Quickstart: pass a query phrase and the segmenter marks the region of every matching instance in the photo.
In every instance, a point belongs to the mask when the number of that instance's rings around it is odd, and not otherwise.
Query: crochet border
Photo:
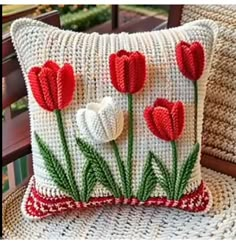
[[[58,215],[67,212],[75,210],[85,210],[94,207],[100,207],[106,205],[123,205],[142,206],[140,205],[149,206],[159,206],[178,209],[190,212],[199,213],[205,213],[209,211],[212,205],[212,196],[210,191],[208,187],[204,181],[202,181],[197,189],[189,193],[184,195],[180,200],[170,200],[165,197],[151,197],[144,202],[140,201],[136,197],[132,197],[128,199],[124,197],[116,198],[114,196],[98,197],[92,197],[87,203],[83,202],[78,202],[74,201],[71,197],[64,196],[50,197],[46,197],[35,189],[35,178],[36,177],[32,176],[22,202],[21,209],[22,212],[25,217],[31,219],[41,219],[49,216]]]

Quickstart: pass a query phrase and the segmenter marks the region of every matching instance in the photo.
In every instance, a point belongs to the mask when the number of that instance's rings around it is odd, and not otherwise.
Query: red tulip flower
[[[127,174],[126,178],[127,186],[127,198],[130,198],[132,195],[132,178],[133,144],[133,101],[132,94],[133,94],[139,91],[143,88],[146,77],[146,65],[145,56],[141,53],[137,51],[133,52],[128,52],[124,50],[121,50],[116,53],[111,54],[109,58],[109,62],[110,70],[111,81],[113,85],[119,92],[127,94],[128,100],[128,144],[127,167]]]
[[[69,194],[78,202],[80,198],[72,168],[72,161],[64,130],[63,120],[62,117],[61,110],[68,106],[72,100],[75,87],[75,81],[73,69],[70,64],[65,64],[60,68],[55,62],[51,61],[47,61],[42,67],[32,67],[28,74],[29,81],[33,95],[38,104],[44,109],[48,111],[54,111],[57,119],[56,119],[61,140],[62,147],[65,157],[66,164],[66,168],[67,172],[64,172],[65,177],[67,177],[69,188],[63,189]],[[49,171],[53,180],[56,178],[53,171]],[[39,140],[40,138],[35,131],[36,136],[36,140],[40,146]],[[44,163],[49,163],[46,159]],[[57,184],[58,180],[53,181]],[[60,171],[63,172],[64,168]]]
[[[166,141],[174,141],[178,139],[182,134],[184,128],[185,120],[185,111],[184,104],[180,101],[175,102],[171,102],[166,99],[157,99],[154,104],[154,106],[150,106],[145,109],[144,113],[144,117],[146,121],[148,127],[153,134],[161,139],[165,140]]]
[[[124,50],[121,50],[116,53],[110,55],[109,61],[110,67],[110,72],[111,80],[113,85],[119,92],[132,94],[137,92],[141,90],[144,85],[144,84],[146,77],[146,73],[145,56],[141,53],[137,51],[133,52],[128,52]]]
[[[195,112],[195,138],[197,142],[197,121],[198,99],[198,88],[197,81],[201,76],[203,72],[205,63],[205,56],[203,46],[198,42],[194,42],[191,44],[181,41],[176,47],[176,54],[177,64],[179,68],[179,69],[184,76],[193,81],[194,87]]]
[[[60,110],[68,106],[71,101],[73,97],[73,93],[75,88],[75,81],[73,69],[70,64],[65,64],[60,68],[55,62],[51,61],[47,61],[42,67],[34,67],[30,70],[28,75],[29,81],[33,95],[39,105],[44,109],[48,111]]]
[[[181,41],[176,47],[176,54],[177,64],[182,74],[189,79],[195,82],[200,78],[203,72],[204,66],[204,50],[202,45],[198,42],[194,42],[191,44]]]

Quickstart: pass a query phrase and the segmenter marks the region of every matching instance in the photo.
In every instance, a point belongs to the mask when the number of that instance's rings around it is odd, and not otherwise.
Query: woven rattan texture
[[[219,31],[211,70],[207,87],[204,112],[203,139],[202,149],[205,153],[236,163],[236,83],[236,6],[218,5],[185,5],[183,9],[181,24],[200,19],[210,19],[216,22],[219,27]]]
[[[233,178],[202,167],[202,174],[213,195],[213,205],[210,211],[206,214],[202,215],[190,213],[174,209],[155,207],[147,207],[141,206],[137,207],[125,206],[108,206],[101,208],[96,208],[88,209],[82,213],[78,211],[63,215],[50,217],[41,221],[31,221],[24,218],[20,210],[20,205],[26,188],[21,188],[6,199],[3,204],[3,238],[14,239],[125,239],[184,239],[194,239],[198,238],[207,239],[236,239],[236,182]]]

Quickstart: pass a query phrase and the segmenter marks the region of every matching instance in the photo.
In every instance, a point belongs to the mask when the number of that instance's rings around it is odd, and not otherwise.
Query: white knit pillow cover
[[[192,212],[205,212],[209,210],[212,201],[210,192],[202,179],[200,169],[200,154],[203,113],[203,106],[207,80],[217,33],[217,26],[213,21],[207,20],[195,21],[180,27],[166,30],[138,33],[102,34],[95,33],[89,34],[62,30],[32,19],[22,18],[14,22],[11,27],[11,35],[27,86],[31,132],[34,175],[31,179],[22,203],[22,213],[27,217],[33,219],[41,218],[58,213],[76,209],[82,210],[87,207],[109,204],[152,205],[172,207]]]

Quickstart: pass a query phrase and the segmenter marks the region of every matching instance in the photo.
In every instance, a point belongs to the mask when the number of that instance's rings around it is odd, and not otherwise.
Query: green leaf
[[[176,199],[180,199],[181,198],[186,187],[190,177],[193,169],[197,160],[200,147],[199,143],[196,143],[192,151],[185,162],[183,163],[179,172],[177,187],[177,192],[175,196]]]
[[[71,190],[73,194],[73,197],[75,201],[80,201],[80,194],[78,189],[77,186],[73,170],[73,166],[71,157],[67,142],[64,130],[63,120],[62,115],[60,110],[54,110],[54,114],[55,112],[58,127],[59,135],[60,135],[61,143],[64,155],[65,156],[66,166],[67,177],[70,185]]]
[[[164,190],[168,196],[168,197],[171,195],[166,192],[169,192],[169,189],[166,183],[164,178],[160,176],[158,177],[157,178],[157,182],[162,188]]]
[[[80,138],[76,138],[77,145],[78,145],[80,149],[83,154],[91,164],[95,175],[98,182],[99,182],[105,187],[118,199],[121,195],[121,191],[120,189],[116,183],[108,165],[108,164],[100,154],[89,144],[87,142]]]
[[[151,152],[149,152],[148,155],[146,163],[144,168],[142,177],[137,194],[137,198],[141,201],[143,201],[147,200],[150,196],[156,185],[157,181],[157,179],[152,167],[151,161],[153,157],[152,156]]]
[[[71,190],[70,185],[65,172],[63,168],[59,162],[56,158],[53,153],[48,147],[45,142],[41,139],[39,135],[35,132],[35,136],[37,143],[39,147],[40,154],[41,154],[44,160],[46,168],[54,183],[63,191],[67,193],[72,196],[73,194]]]
[[[127,192],[128,191],[126,187],[127,187],[126,178],[126,170],[124,164],[124,163],[121,158],[120,155],[118,147],[114,139],[110,142],[114,152],[116,159],[117,163],[120,174],[121,181],[123,190],[124,196],[128,198],[129,196]]]
[[[91,163],[88,161],[87,161],[84,168],[82,178],[83,189],[82,194],[82,201],[87,202],[89,201],[91,194],[95,186],[97,181]]]
[[[170,173],[168,169],[162,160],[154,154],[155,153],[150,152],[152,155],[154,159],[152,163],[153,168],[157,178],[157,182],[163,189],[166,193],[168,198],[172,197],[171,196],[171,192],[173,188],[172,187],[172,182]],[[158,172],[157,174],[155,171],[160,171],[161,173],[161,177]],[[157,175],[158,173],[158,177]]]

